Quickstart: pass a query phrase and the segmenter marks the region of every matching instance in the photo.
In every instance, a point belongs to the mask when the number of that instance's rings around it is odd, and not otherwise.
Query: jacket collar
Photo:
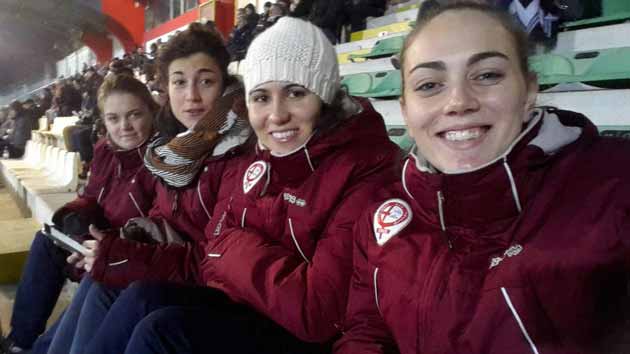
[[[538,191],[543,179],[546,162],[561,149],[577,140],[582,134],[582,128],[564,125],[555,113],[537,110],[523,132],[506,151],[494,160],[473,170],[455,174],[438,173],[419,153],[411,153],[403,168],[402,182],[405,191],[419,207],[417,214],[432,224],[437,225],[460,240],[453,241],[475,243],[499,234],[517,218],[534,193]]]
[[[366,140],[383,139],[388,139],[381,115],[374,110],[368,100],[348,98],[344,105],[344,111],[348,115],[332,128],[316,131],[304,144],[293,151],[282,155],[273,154],[256,143],[255,152],[255,159],[264,161],[267,167],[265,172],[269,175],[263,191],[272,193],[278,188],[297,186],[313,174],[324,159],[333,153],[350,148],[353,144],[357,144]],[[259,185],[254,189],[263,189]],[[253,194],[260,195],[260,191]]]

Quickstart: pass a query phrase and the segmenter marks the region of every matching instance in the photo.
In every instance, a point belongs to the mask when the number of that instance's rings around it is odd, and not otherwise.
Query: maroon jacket
[[[367,101],[362,101],[363,111],[330,130],[317,134],[301,148],[284,157],[272,156],[268,150],[257,150],[240,159],[238,168],[226,171],[223,179],[237,182],[229,198],[219,203],[206,230],[208,242],[202,268],[202,274],[206,285],[223,291],[236,301],[248,304],[304,341],[321,342],[330,340],[339,332],[337,328],[342,320],[347,299],[347,292],[352,265],[352,228],[363,207],[372,200],[374,187],[395,179],[395,171],[400,162],[399,150],[388,138],[382,118]]]
[[[131,240],[119,238],[106,238],[99,246],[99,253],[91,273],[95,280],[110,286],[125,287],[135,280],[154,280],[193,283],[198,283],[197,267],[203,246],[197,244],[205,242],[204,229],[209,220],[217,200],[221,176],[234,156],[238,155],[241,149],[235,148],[222,155],[209,157],[199,175],[187,188],[173,189],[162,183],[156,184],[154,205],[148,214],[156,224],[161,225],[165,221],[183,238],[188,241],[183,244],[168,243],[156,244],[141,243]]]
[[[630,258],[630,142],[598,137],[596,128],[583,116],[570,112],[548,112],[540,122],[536,119],[508,153],[489,165],[468,173],[449,175],[427,172],[421,158],[411,157],[405,164],[402,181],[381,191],[382,202],[368,209],[357,223],[354,259],[355,274],[352,281],[345,334],[335,347],[335,354],[377,353],[502,353],[612,353],[605,346],[614,344],[615,340],[603,337],[617,327],[623,298],[627,293],[628,262]]]
[[[96,220],[104,217],[112,228],[118,228],[124,225],[129,218],[145,216],[151,207],[153,200],[155,179],[143,165],[143,157],[146,145],[127,151],[114,151],[104,138],[96,144],[93,159],[91,165],[91,171],[89,180],[82,194],[56,211],[52,221],[59,224],[65,215],[72,211],[78,213],[88,220]]]

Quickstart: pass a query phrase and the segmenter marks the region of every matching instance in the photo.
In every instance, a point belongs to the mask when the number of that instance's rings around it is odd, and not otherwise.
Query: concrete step
[[[2,232],[0,235],[0,284],[10,284],[17,283],[21,275],[21,271],[25,263],[27,254],[36,232],[41,228],[41,224],[34,219],[30,218],[28,219],[20,219],[0,220],[0,229]]]
[[[17,289],[17,284],[12,284],[8,285],[0,285],[0,333],[7,335],[10,331],[10,323],[13,309],[13,305],[15,301],[15,296]],[[68,282],[64,286],[51,315],[47,322],[47,328],[53,325],[60,317],[65,309],[70,303],[75,292],[78,287],[78,283]]]

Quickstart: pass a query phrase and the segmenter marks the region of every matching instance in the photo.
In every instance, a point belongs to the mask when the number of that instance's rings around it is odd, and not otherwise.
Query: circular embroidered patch
[[[267,164],[263,161],[256,161],[249,166],[245,173],[243,177],[243,190],[246,195],[260,180],[265,174],[267,170]]]
[[[389,239],[397,234],[409,224],[412,218],[412,212],[408,203],[401,199],[390,199],[382,204],[377,210],[374,215],[373,227],[377,243],[381,246],[385,244]]]

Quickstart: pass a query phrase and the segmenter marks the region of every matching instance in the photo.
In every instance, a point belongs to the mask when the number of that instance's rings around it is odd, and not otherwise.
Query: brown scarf
[[[241,83],[236,83],[227,87],[222,96],[216,102],[212,110],[191,129],[177,136],[169,141],[165,138],[159,138],[150,144],[146,152],[144,160],[146,166],[151,172],[159,177],[172,187],[184,187],[191,183],[208,156],[212,153],[213,149],[221,140],[222,135],[233,129],[239,129],[248,121],[244,98],[244,91]]]

